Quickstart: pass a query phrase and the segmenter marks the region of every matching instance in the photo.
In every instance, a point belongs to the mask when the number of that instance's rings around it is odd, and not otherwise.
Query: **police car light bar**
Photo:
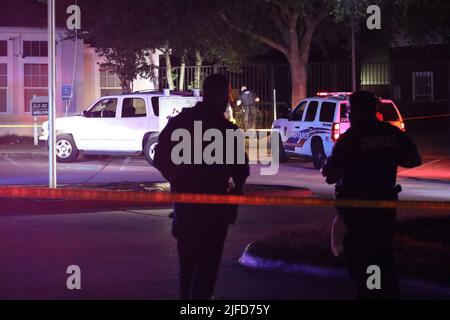
[[[319,92],[318,91],[317,96],[321,97],[334,96],[348,96],[352,94],[352,92]]]

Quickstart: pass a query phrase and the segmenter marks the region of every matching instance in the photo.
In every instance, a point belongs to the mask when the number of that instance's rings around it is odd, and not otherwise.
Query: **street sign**
[[[49,105],[48,101],[48,97],[38,96],[40,97],[34,97],[30,102],[30,106],[31,114],[33,117],[40,116],[47,116],[48,114],[48,105]]]
[[[63,101],[66,101],[71,100],[72,96],[72,86],[70,85],[62,85],[61,90],[62,88],[62,97]]]

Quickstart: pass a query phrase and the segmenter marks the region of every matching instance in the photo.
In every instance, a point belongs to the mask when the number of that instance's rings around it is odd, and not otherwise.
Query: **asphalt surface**
[[[69,203],[1,200],[0,232],[1,236],[0,251],[0,299],[177,299],[178,291],[176,243],[170,235],[170,221],[167,208],[135,209],[117,208],[102,212],[100,207],[89,208],[90,203]],[[239,218],[236,225],[231,227],[225,247],[215,294],[216,299],[351,299],[353,295],[352,285],[347,278],[327,278],[259,271],[247,269],[238,264],[238,260],[247,244],[271,234],[326,217],[333,218],[334,210],[324,208],[278,208],[245,206],[240,209]],[[429,288],[413,288],[402,282],[404,298],[450,298],[450,294],[446,295]],[[81,290],[69,290],[65,284],[69,275],[65,272],[70,265],[78,265],[81,270]],[[73,210],[65,210],[67,205]]]
[[[0,221],[0,298],[63,299],[85,298],[90,299],[177,299],[177,259],[175,243],[170,234],[169,208],[131,208],[127,205],[121,209],[106,203],[21,201],[0,199],[1,208]],[[237,263],[246,245],[268,235],[319,219],[334,217],[334,210],[330,208],[253,207],[245,206],[240,209],[238,223],[230,229],[225,248],[215,298],[222,299],[352,299],[353,289],[348,279],[331,279],[288,274],[261,272],[244,268]],[[161,175],[141,158],[110,157],[102,159],[84,160],[71,164],[58,164],[59,184],[80,184],[117,183],[125,181],[146,182],[163,181]],[[42,154],[0,152],[0,185],[45,185],[47,181],[47,162]],[[313,169],[311,164],[297,159],[281,166],[279,173],[274,176],[260,176],[260,166],[253,166],[249,183],[299,186],[309,188],[317,197],[332,197],[333,189],[325,184],[319,172]],[[404,191],[402,199],[425,200],[450,200],[450,184],[444,179],[440,182],[434,178],[420,179],[416,177],[400,178]],[[81,269],[81,290],[68,290],[66,284],[67,276],[66,270],[69,265],[78,265]],[[449,298],[431,289],[412,288],[404,285],[405,298]],[[430,171],[434,164],[424,167]]]

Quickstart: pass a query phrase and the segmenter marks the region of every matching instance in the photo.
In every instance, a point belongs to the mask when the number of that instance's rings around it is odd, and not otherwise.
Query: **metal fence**
[[[405,116],[430,115],[448,112],[449,104],[450,61],[421,62],[370,62],[357,64],[357,89],[362,89],[374,92],[380,96],[394,99],[400,106]],[[291,104],[291,83],[289,66],[280,64],[257,64],[244,66],[238,71],[233,71],[224,66],[201,66],[201,81],[213,73],[221,73],[228,77],[235,96],[237,96],[240,86],[245,85],[261,97],[260,110],[261,115],[257,121],[259,127],[267,128],[273,120],[273,90],[276,89],[278,108],[282,111],[289,108]],[[307,92],[308,96],[313,96],[320,91],[352,91],[352,76],[351,63],[309,63],[308,68],[308,75]],[[192,88],[194,81],[195,67],[188,66],[185,73],[184,88],[188,89]],[[159,67],[159,82],[160,88],[168,87],[164,67]],[[176,86],[178,87],[180,68],[176,66],[173,70]],[[441,125],[448,125],[445,118]]]

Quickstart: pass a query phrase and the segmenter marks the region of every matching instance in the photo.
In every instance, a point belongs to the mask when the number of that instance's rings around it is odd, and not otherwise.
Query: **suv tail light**
[[[338,140],[340,136],[340,124],[338,123],[333,123],[331,134],[332,136],[332,141],[334,142]]]

